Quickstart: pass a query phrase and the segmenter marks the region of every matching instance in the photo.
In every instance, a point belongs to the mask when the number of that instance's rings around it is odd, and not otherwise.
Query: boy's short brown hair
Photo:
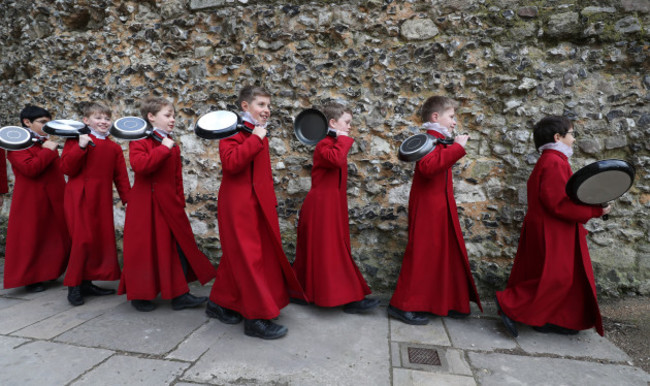
[[[440,114],[450,108],[458,108],[458,102],[451,98],[442,96],[434,96],[428,98],[424,103],[421,108],[420,113],[420,117],[423,123],[430,121],[431,115],[435,112]]]
[[[256,86],[246,86],[241,89],[237,102],[238,107],[241,108],[243,102],[251,103],[255,98],[260,96],[265,97],[271,97],[271,94],[267,90],[262,87]]]
[[[92,115],[97,113],[100,114],[104,114],[111,118],[112,114],[111,109],[107,106],[101,103],[95,102],[91,102],[84,104],[81,108],[82,115],[84,118],[88,118]]]
[[[160,111],[167,106],[174,106],[171,102],[165,98],[161,97],[150,96],[145,99],[141,102],[140,109],[141,114],[144,119],[149,123],[150,123],[147,117],[149,112],[154,115]]]
[[[350,108],[340,103],[336,102],[329,102],[322,107],[322,111],[325,116],[328,123],[331,119],[338,120],[343,114],[347,113],[352,116],[352,112]]]
[[[536,149],[537,149],[546,144],[555,142],[554,134],[559,134],[562,138],[568,133],[573,126],[572,122],[567,118],[563,116],[548,116],[543,118],[538,122],[537,122],[533,128],[533,138]]]

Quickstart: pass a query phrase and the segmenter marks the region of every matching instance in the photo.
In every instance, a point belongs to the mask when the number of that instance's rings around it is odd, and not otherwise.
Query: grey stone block
[[[38,297],[28,302],[25,302],[9,307],[0,310],[0,334],[8,334],[62,312],[70,308],[63,291],[56,290],[54,291],[49,291],[44,295]]]
[[[445,346],[450,346],[451,343],[443,325],[441,318],[435,318],[430,320],[429,324],[422,326],[406,324],[400,321],[393,319],[389,319],[390,321],[391,340],[398,342],[405,342],[428,345]]]
[[[475,386],[476,382],[473,377],[425,372],[416,370],[402,369],[397,368],[393,370],[393,386],[410,386],[414,385],[423,386]]]
[[[517,346],[516,342],[508,336],[502,327],[499,320],[493,319],[480,319],[470,318],[459,320],[449,318],[445,318],[444,322],[449,334],[453,347],[457,348],[473,350],[515,349]]]
[[[84,375],[71,385],[107,386],[126,385],[170,385],[178,378],[189,365],[188,363],[132,357],[117,355],[110,358],[96,368]]]

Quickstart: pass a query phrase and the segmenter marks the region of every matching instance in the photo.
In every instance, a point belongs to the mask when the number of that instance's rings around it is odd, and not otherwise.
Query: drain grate
[[[436,366],[441,366],[441,362],[437,350],[433,349],[412,347],[407,348],[409,362],[413,364],[420,364]]]

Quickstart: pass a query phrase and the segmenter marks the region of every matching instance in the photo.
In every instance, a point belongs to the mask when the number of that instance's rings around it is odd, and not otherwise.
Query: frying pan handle
[[[91,132],[90,127],[87,125],[86,125],[81,129],[79,130],[79,134],[90,134]],[[88,145],[94,147],[96,146],[94,142],[89,137],[89,140]]]
[[[249,128],[249,127],[242,123],[238,123],[236,127],[238,129],[236,130],[244,131],[250,133],[254,132],[253,131],[253,129]]]
[[[37,137],[33,136],[35,137],[32,137],[32,141],[35,143],[43,144],[47,139]],[[62,147],[57,143],[56,149],[60,149]]]
[[[453,145],[454,143],[454,139],[442,139],[436,138],[437,143],[439,143],[445,145]]]
[[[327,134],[325,135],[332,137],[337,137],[337,133],[336,130],[333,130],[328,127],[327,132]]]
[[[603,221],[607,221],[609,218],[609,214],[604,214],[602,217]],[[603,208],[608,206],[608,203],[604,203],[600,205],[603,207]]]

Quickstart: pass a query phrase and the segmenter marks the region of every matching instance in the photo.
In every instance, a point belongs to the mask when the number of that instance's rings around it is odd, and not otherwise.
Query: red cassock
[[[121,147],[108,138],[100,139],[91,134],[91,138],[96,145],[81,149],[78,144],[78,139],[67,139],[61,158],[62,171],[69,176],[65,191],[64,207],[68,229],[72,239],[72,247],[64,282],[65,286],[78,286],[85,280],[118,280],[120,276],[120,268],[117,257],[113,216],[113,182],[123,203],[126,205],[130,184]]]
[[[466,154],[464,149],[460,144],[446,145],[438,144],[432,152],[417,162],[409,199],[409,237],[396,289],[390,302],[393,306],[405,311],[427,312],[446,317],[451,309],[465,314],[470,312],[469,301],[474,301],[482,311],[481,305],[471,272],[458,217],[456,204],[453,192],[453,181],[451,167]],[[445,136],[431,130],[427,133],[441,139]]]
[[[331,307],[361,300],[371,291],[351,255],[347,194],[347,155],[354,141],[351,137],[341,136],[336,138],[327,137],[320,141],[316,147],[313,158],[312,179],[312,186],[304,201],[300,213],[298,228],[296,255],[293,268],[309,299],[319,306]]]
[[[6,162],[5,151],[2,149],[0,149],[0,194],[3,194],[8,193],[8,186],[7,175]]]
[[[70,239],[66,225],[63,206],[65,179],[60,167],[60,160],[58,152],[44,148],[38,143],[27,150],[9,151],[8,156],[15,178],[8,224],[5,255],[4,282],[5,289],[56,279],[65,271],[70,250]]]
[[[527,184],[528,209],[521,232],[518,249],[506,289],[496,294],[502,311],[513,320],[533,326],[542,326],[548,323],[575,330],[581,330],[595,327],[599,334],[603,335],[602,321],[597,301],[594,277],[586,240],[587,232],[581,224],[602,215],[602,208],[576,204],[572,202],[565,192],[565,186],[572,173],[567,157],[562,153],[552,150],[545,150],[536,164]]]
[[[215,270],[209,260],[197,247],[189,220],[184,210],[185,202],[182,178],[182,167],[179,146],[174,146],[171,150],[151,138],[129,142],[130,163],[135,175],[134,184],[129,194],[124,231],[124,264],[118,294],[127,294],[127,300],[153,300],[160,292],[162,299],[171,299],[189,291],[187,283],[198,279],[203,285],[215,277]],[[177,247],[181,249],[189,265],[186,276]]]
[[[219,149],[223,171],[223,175],[218,195],[218,223],[223,255],[217,270],[217,276],[209,298],[218,305],[237,311],[248,319],[270,319],[278,316],[281,309],[289,303],[289,296],[304,298],[304,293],[283,251],[276,207],[277,203],[272,176],[268,143],[267,137],[262,140],[257,136],[246,132],[241,132],[231,137],[220,140]]]

